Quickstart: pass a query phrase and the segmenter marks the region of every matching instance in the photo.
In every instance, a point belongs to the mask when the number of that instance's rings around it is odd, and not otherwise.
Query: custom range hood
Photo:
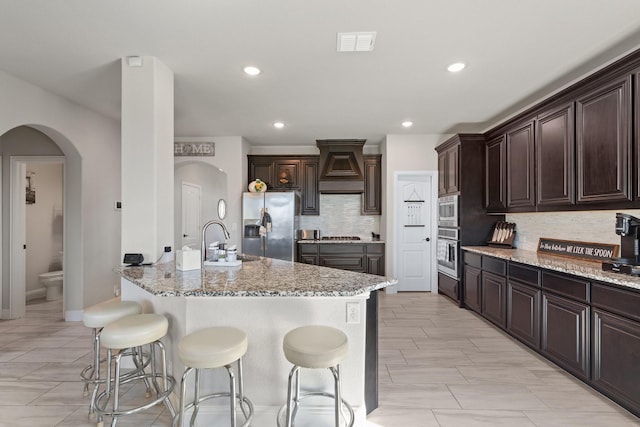
[[[319,193],[341,194],[364,193],[364,172],[363,146],[367,140],[357,139],[328,139],[326,140],[317,140],[317,145],[320,151],[320,173],[318,185]]]

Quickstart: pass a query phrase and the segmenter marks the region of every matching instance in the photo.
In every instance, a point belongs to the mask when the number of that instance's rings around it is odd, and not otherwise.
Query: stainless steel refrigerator
[[[245,192],[243,196],[242,212],[243,218],[243,243],[242,250],[244,254],[254,255],[293,261],[295,252],[295,231],[298,227],[298,195],[294,192],[276,192],[254,193]]]

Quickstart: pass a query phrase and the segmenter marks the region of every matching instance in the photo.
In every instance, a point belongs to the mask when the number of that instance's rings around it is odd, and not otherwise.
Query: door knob
[[[428,242],[430,241],[430,238],[428,237],[424,239]]]
[[[185,238],[189,236],[187,234],[183,234],[183,238]]]

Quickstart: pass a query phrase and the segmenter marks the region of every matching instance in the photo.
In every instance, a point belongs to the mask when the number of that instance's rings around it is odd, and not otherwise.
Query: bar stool
[[[180,393],[180,408],[173,424],[182,427],[184,415],[187,410],[194,408],[189,425],[194,426],[200,403],[206,400],[219,397],[230,397],[230,407],[231,426],[236,427],[236,400],[238,400],[245,419],[241,427],[249,426],[252,420],[254,411],[252,403],[244,394],[242,372],[242,357],[246,353],[248,345],[247,337],[244,331],[233,327],[210,327],[192,333],[184,337],[178,345],[178,354],[185,367],[181,382]],[[211,369],[225,367],[229,376],[229,392],[220,392],[210,394],[200,397],[200,370],[205,369]],[[195,370],[195,384],[193,401],[185,405],[186,385],[189,374]],[[233,362],[237,362],[238,393],[236,393],[236,379],[232,367]]]
[[[277,425],[281,427],[282,414],[286,411],[286,427],[292,427],[294,418],[302,399],[312,396],[320,396],[333,398],[335,407],[335,426],[339,427],[341,418],[345,419],[346,426],[352,427],[355,421],[353,409],[341,396],[341,390],[340,363],[348,353],[348,338],[343,332],[333,327],[318,325],[310,325],[296,328],[288,332],[283,339],[283,349],[286,359],[294,365],[289,375],[288,386],[287,403],[279,410],[277,418]],[[319,391],[300,393],[300,368],[321,369],[330,369],[334,379],[334,394]],[[350,414],[348,420],[343,413],[343,405]]]
[[[83,322],[85,326],[93,329],[92,360],[91,364],[85,367],[80,374],[81,379],[84,383],[84,396],[88,395],[89,384],[94,386],[89,411],[90,416],[94,411],[93,403],[100,384],[104,383],[104,379],[100,376],[100,366],[102,361],[100,359],[100,334],[102,329],[108,324],[116,320],[129,315],[140,314],[143,308],[137,302],[131,301],[126,301],[112,300],[93,305],[85,310],[83,316]],[[140,366],[143,366],[145,362],[139,361]]]
[[[165,316],[158,314],[137,314],[121,318],[110,323],[103,328],[101,334],[101,345],[107,349],[107,369],[106,390],[96,396],[94,407],[98,417],[97,427],[103,427],[103,416],[108,415],[112,417],[111,427],[115,426],[119,416],[132,414],[149,408],[161,402],[165,404],[174,418],[175,411],[169,397],[175,386],[175,379],[167,373],[166,357],[164,345],[159,340],[166,335],[168,328],[168,321]],[[120,409],[120,386],[134,380],[144,380],[148,389],[150,380],[156,392],[156,398],[140,406],[127,409]],[[121,376],[121,361],[126,352],[121,350],[149,345],[149,361],[150,373],[136,368],[136,374],[125,377]],[[157,372],[157,348],[160,352],[160,365],[162,369],[161,373]],[[157,378],[162,378],[162,388],[158,383]],[[111,410],[106,408],[112,400]]]

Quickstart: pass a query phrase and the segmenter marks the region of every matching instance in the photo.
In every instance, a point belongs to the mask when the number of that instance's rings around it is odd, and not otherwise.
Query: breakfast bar
[[[354,408],[356,420],[355,425],[364,425],[367,411],[365,403],[365,368],[367,355],[367,301],[372,293],[396,282],[384,277],[262,257],[244,258],[242,265],[235,267],[205,267],[201,270],[180,271],[171,263],[148,266],[126,267],[121,269],[121,285],[122,299],[142,303],[143,311],[164,314],[169,320],[169,332],[164,342],[168,350],[169,369],[178,380],[184,368],[176,354],[177,343],[186,335],[203,328],[214,326],[231,326],[245,330],[250,345],[243,360],[245,394],[255,405],[255,425],[275,425],[276,412],[286,400],[287,380],[291,366],[282,353],[282,341],[285,334],[296,327],[314,324],[328,325],[341,330],[347,335],[349,343],[348,354],[341,366],[343,396]],[[333,381],[327,370],[304,371],[305,388],[329,390]],[[199,417],[212,422],[226,417],[227,406],[212,403],[201,407]],[[314,417],[326,415],[330,421],[333,408],[331,402],[320,399],[313,407]],[[214,377],[203,382],[204,392],[222,387],[227,383],[224,374],[216,372]],[[306,425],[304,416],[300,418],[300,426]]]

